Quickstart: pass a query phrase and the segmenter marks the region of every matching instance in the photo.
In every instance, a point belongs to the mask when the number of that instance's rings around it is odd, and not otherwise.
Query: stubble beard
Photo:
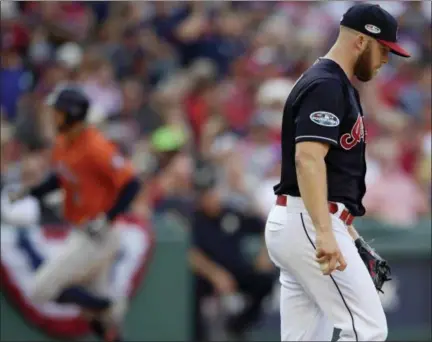
[[[374,70],[372,66],[372,59],[371,48],[369,44],[368,45],[361,55],[358,58],[356,63],[354,67],[354,75],[362,82],[367,82],[371,80],[374,76],[375,74]]]

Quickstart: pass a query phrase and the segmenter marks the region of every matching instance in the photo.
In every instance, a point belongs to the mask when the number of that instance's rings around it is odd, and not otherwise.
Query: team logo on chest
[[[365,140],[365,130],[364,126],[363,119],[360,114],[359,114],[356,121],[353,126],[350,133],[346,133],[341,136],[340,141],[340,145],[346,150],[350,150],[360,142]]]

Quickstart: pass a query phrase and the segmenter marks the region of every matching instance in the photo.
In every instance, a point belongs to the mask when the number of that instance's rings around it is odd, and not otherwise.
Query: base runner
[[[31,293],[32,300],[36,303],[53,302],[78,305],[86,312],[95,333],[106,341],[121,341],[121,325],[127,304],[125,298],[112,298],[108,290],[109,284],[109,272],[119,249],[120,235],[119,229],[112,229],[116,218],[127,210],[140,190],[140,185],[129,162],[122,157],[114,146],[104,138],[102,134],[93,128],[87,127],[85,122],[89,106],[89,100],[77,87],[62,87],[49,96],[49,103],[53,109],[56,126],[59,133],[53,149],[52,160],[55,171],[39,185],[30,189],[23,189],[8,196],[12,202],[29,194],[40,199],[50,192],[59,188],[64,190],[65,197],[64,208],[64,216],[76,229],[70,234],[64,248],[57,257],[51,259],[37,270]]]

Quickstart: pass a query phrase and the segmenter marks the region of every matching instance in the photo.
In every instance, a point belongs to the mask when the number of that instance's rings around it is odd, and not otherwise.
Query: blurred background
[[[1,0],[1,185],[38,182],[49,170],[49,148],[55,133],[44,100],[57,84],[70,81],[79,82],[92,101],[89,121],[99,128],[131,158],[145,185],[132,213],[150,223],[156,236],[155,253],[128,315],[125,334],[129,340],[204,340],[204,333],[208,339],[278,340],[279,336],[277,275],[266,255],[262,235],[266,216],[274,202],[272,187],[279,181],[281,116],[284,103],[296,79],[319,57],[324,55],[337,36],[339,19],[353,1],[273,1],[236,2],[232,1],[46,2]],[[392,265],[394,277],[381,297],[388,316],[390,340],[430,340],[431,336],[431,50],[431,3],[427,1],[379,1],[380,5],[399,18],[399,40],[413,54],[411,59],[392,57],[376,79],[366,84],[356,83],[362,99],[368,136],[366,216],[355,222],[357,228]],[[24,321],[8,299],[10,293],[2,289],[1,341],[47,340],[31,321]],[[64,223],[58,209],[62,197],[58,193],[43,204],[40,226],[59,230]]]

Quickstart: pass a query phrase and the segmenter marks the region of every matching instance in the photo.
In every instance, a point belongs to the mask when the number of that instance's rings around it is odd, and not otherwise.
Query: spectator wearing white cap
[[[262,113],[263,118],[273,130],[280,130],[282,119],[283,108],[288,97],[294,85],[294,82],[287,78],[274,78],[265,82],[259,87],[256,98],[257,110]]]
[[[56,58],[59,63],[70,69],[74,69],[78,67],[81,63],[83,56],[83,52],[81,47],[77,43],[73,42],[68,42],[61,45],[56,51]]]

